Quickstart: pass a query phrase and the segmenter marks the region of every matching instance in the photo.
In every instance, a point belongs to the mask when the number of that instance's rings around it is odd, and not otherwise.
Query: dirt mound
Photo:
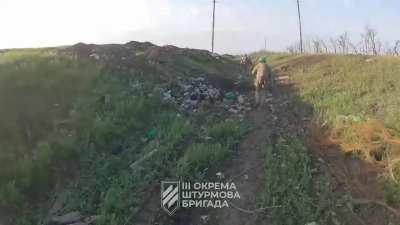
[[[120,66],[135,66],[133,62],[144,59],[155,64],[161,64],[173,61],[177,57],[182,56],[200,59],[208,61],[216,60],[211,54],[211,53],[205,50],[189,49],[186,48],[182,49],[172,45],[160,46],[155,45],[149,42],[140,42],[132,41],[125,44],[110,44],[102,45],[79,43],[66,48],[59,49],[59,53],[70,55],[78,59],[82,59],[89,58],[109,65]]]
[[[140,65],[142,60],[133,53],[135,53],[129,46],[114,44],[100,45],[79,43],[73,46],[60,50],[59,49],[59,53],[69,55],[76,59],[81,60],[90,59],[101,63],[107,65],[119,68],[127,67],[127,68],[136,66]]]
[[[243,87],[249,87],[249,81],[240,75],[239,66],[234,59],[212,55],[209,51],[203,50],[184,48],[180,48],[170,45],[162,46],[158,46],[148,42],[140,42],[132,41],[125,44],[114,44],[100,45],[79,43],[75,45],[58,49],[58,53],[77,60],[89,60],[112,69],[123,70],[132,72],[133,71],[147,76],[151,79],[160,80],[169,84],[176,83],[178,77],[185,78],[193,78],[204,77],[208,79],[213,86],[218,87],[224,90],[243,91]]]
[[[153,43],[149,42],[144,42],[130,41],[125,44],[125,46],[129,47],[130,49],[134,49],[138,51],[145,51],[150,48],[156,46]]]

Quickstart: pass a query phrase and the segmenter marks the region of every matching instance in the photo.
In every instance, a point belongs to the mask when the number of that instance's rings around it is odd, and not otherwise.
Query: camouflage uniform
[[[265,100],[265,96],[268,89],[271,90],[274,81],[271,67],[269,66],[265,63],[258,63],[254,68],[252,71],[252,74],[256,74],[255,81],[254,79],[255,91],[255,102],[257,106]]]
[[[246,75],[251,75],[251,72],[252,62],[249,56],[248,55],[244,55],[241,59],[240,63],[242,71],[246,73]]]

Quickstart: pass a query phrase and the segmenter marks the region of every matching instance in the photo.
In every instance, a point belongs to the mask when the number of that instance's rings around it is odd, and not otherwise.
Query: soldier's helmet
[[[263,56],[259,58],[259,62],[264,64],[267,63],[267,57],[265,56]]]

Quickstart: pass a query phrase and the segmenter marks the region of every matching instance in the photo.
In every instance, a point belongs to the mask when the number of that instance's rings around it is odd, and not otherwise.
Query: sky
[[[0,0],[0,49],[11,48],[43,47],[69,45],[79,42],[100,44],[109,43],[124,43],[130,41],[149,41],[159,45],[171,44],[181,47],[207,49],[211,47],[212,0],[34,0]],[[218,53],[243,53],[263,49],[267,39],[267,50],[279,51],[284,50],[291,44],[298,40],[298,24],[296,0],[217,0],[216,10],[215,47]],[[400,39],[400,31],[398,23],[400,19],[400,0],[301,0],[303,31],[305,38],[313,38],[318,37],[325,38],[334,37],[346,31],[355,40],[359,39],[360,34],[367,25],[377,30],[380,38],[383,42],[388,44]]]

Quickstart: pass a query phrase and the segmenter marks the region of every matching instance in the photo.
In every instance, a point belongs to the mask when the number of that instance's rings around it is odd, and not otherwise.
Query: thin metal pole
[[[267,48],[267,39],[265,36],[264,41],[264,49],[266,52]]]
[[[303,53],[303,43],[302,30],[301,15],[300,8],[300,4],[299,0],[297,0],[298,16],[299,20],[299,24],[300,40],[300,52]]]
[[[215,31],[215,10],[216,0],[213,0],[213,14],[212,29],[212,53],[214,53],[214,41],[215,33],[214,35]]]

